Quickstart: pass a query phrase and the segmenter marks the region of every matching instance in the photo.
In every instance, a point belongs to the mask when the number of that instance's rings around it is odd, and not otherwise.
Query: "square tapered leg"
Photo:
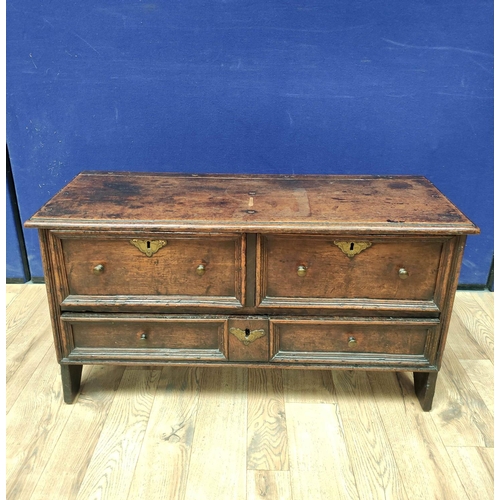
[[[438,373],[438,372],[413,372],[415,392],[424,411],[430,411],[432,407],[433,400]]]
[[[81,365],[61,365],[61,373],[63,389],[63,394],[65,403],[72,404],[79,393],[82,369],[84,367]]]

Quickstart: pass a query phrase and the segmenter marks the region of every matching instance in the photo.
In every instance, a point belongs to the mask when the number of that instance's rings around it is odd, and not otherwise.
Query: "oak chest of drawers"
[[[430,410],[448,328],[466,236],[480,231],[424,177],[330,176],[189,175],[97,171],[81,173],[26,222],[26,227],[38,227],[57,356],[61,369],[65,401],[71,404],[78,393],[83,363],[232,365],[286,368],[323,368],[413,371],[416,393],[424,410]]]

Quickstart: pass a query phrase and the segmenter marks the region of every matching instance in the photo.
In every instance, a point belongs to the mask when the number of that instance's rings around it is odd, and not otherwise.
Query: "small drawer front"
[[[69,324],[72,336],[71,343],[73,348],[71,353],[83,355],[92,353],[106,352],[107,358],[115,352],[116,357],[122,357],[124,361],[131,356],[138,355],[142,360],[144,354],[155,352],[158,357],[182,359],[226,359],[227,329],[227,320],[223,318],[215,318],[193,319],[174,317],[143,318],[126,315],[122,317],[108,318],[104,315],[96,315],[86,314],[78,315],[65,313],[62,317],[63,321]]]
[[[385,320],[330,320],[326,319],[302,320],[271,319],[270,323],[271,351],[272,361],[321,362],[362,363],[371,358],[371,362],[392,363],[408,362],[412,358],[417,362],[430,364],[437,346],[437,332],[438,320],[414,321]]]
[[[259,302],[263,305],[273,306],[273,299],[278,299],[280,307],[286,307],[288,299],[292,305],[296,305],[297,299],[311,301],[318,299],[328,306],[328,299],[414,300],[423,301],[433,301],[443,244],[441,239],[374,239],[359,237],[354,238],[265,236],[261,238],[259,272],[261,277]]]
[[[127,237],[108,238],[90,237],[86,239],[78,238],[61,238],[68,283],[69,303],[85,300],[92,296],[99,297],[95,305],[119,302],[120,297],[125,297],[123,306],[129,307],[133,301],[161,301],[168,302],[171,307],[209,303],[240,307],[243,300],[244,286],[244,247],[242,236],[206,236],[164,235],[149,238]]]
[[[267,319],[260,319],[244,317],[232,318],[229,321],[229,361],[268,361],[269,357],[269,323]]]

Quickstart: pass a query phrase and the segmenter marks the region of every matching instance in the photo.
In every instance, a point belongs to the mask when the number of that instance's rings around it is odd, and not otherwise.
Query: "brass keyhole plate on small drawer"
[[[239,328],[232,327],[229,330],[231,334],[232,334],[245,345],[248,345],[258,339],[265,335],[265,331],[263,329],[251,330],[247,329],[243,330]]]
[[[267,362],[269,359],[269,326],[267,318],[244,317],[234,317],[229,320],[228,331],[228,357],[230,361],[240,361],[244,362],[251,361],[260,361]]]

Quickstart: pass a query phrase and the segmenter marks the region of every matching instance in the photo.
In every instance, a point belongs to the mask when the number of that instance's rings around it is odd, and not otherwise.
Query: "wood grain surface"
[[[283,384],[281,371],[260,369],[256,368],[248,371],[248,409],[247,460],[247,469],[252,470],[277,471],[285,471],[289,470],[288,451],[288,445]]]
[[[284,387],[285,403],[298,403],[331,404],[336,403],[334,386],[330,372],[326,370],[283,370],[282,372]]]
[[[269,297],[352,298],[406,300],[433,300],[443,240],[382,239],[376,237],[364,238],[371,246],[353,257],[347,257],[335,243],[340,240],[334,236],[320,237],[273,236],[269,235],[259,239],[263,248],[260,252],[260,256],[265,262],[259,262],[258,273],[263,279],[262,299]],[[409,276],[405,279],[401,279],[399,273],[400,269],[405,269]],[[305,276],[299,276],[297,271],[299,266],[305,267]]]
[[[461,295],[462,300],[457,304],[456,308],[460,313],[461,320],[474,341],[475,341],[491,362],[494,360],[493,333],[493,319],[491,315],[485,312],[482,308],[478,308],[477,312],[473,314],[469,311],[473,310],[476,311],[476,304],[478,303],[473,297],[470,292],[466,292]]]
[[[493,417],[479,393],[463,368],[454,352],[450,349],[445,354],[443,362],[444,369],[436,390],[436,403],[432,416],[435,423],[439,428],[442,439],[447,446],[470,446],[493,447],[494,434]]]
[[[490,360],[460,359],[460,363],[464,369],[479,395],[488,408],[492,416],[494,415],[494,367]]]
[[[61,436],[52,450],[46,469],[51,472],[41,476],[30,499],[43,500],[49,498],[76,498],[96,448],[97,443],[101,436],[110,408],[124,372],[125,367],[101,366],[90,367],[90,373],[85,377],[81,392],[78,399],[79,409],[68,421]],[[92,397],[93,391],[98,391],[97,398]],[[73,450],[72,454],[67,452]]]
[[[267,318],[260,319],[240,317],[234,317],[229,319],[228,324],[228,339],[229,360],[238,362],[241,361],[256,361],[267,362],[269,359],[269,322]]]
[[[493,471],[488,463],[488,459],[484,460],[484,456],[476,447],[461,447],[457,446],[448,448],[448,453],[455,468],[464,486],[464,490],[469,493],[469,498],[474,498],[481,499],[490,497],[494,486],[494,480]]]
[[[30,320],[40,306],[46,314],[47,311],[46,296],[40,292],[40,287],[28,287],[24,286],[15,296],[15,302],[7,308],[9,313],[7,317],[6,330],[6,346],[9,346],[12,341],[22,332],[26,325]]]
[[[332,376],[338,399],[347,451],[350,458],[358,493],[361,498],[393,498],[404,499],[408,498],[404,486],[390,443],[381,420],[380,414],[366,373],[360,372],[344,371],[346,372],[333,372]]]
[[[241,471],[246,471],[246,461],[247,395],[247,369],[215,369],[203,368],[200,380],[200,401],[198,407],[196,428],[194,434],[185,497],[202,500],[215,498],[244,498],[246,494],[246,473],[242,474]]]
[[[25,289],[25,286],[22,284],[7,284],[6,286],[5,299],[6,297],[5,304],[7,308],[13,300],[19,295],[19,293]]]
[[[422,231],[426,232],[477,233],[478,229],[425,178],[408,176],[385,177],[369,176],[274,176],[186,175],[99,171],[95,172],[83,172],[64,188],[26,223],[26,227],[95,228],[110,227],[109,219],[115,219],[114,226],[124,228],[163,228],[211,230],[216,228],[230,230],[235,227],[245,227],[248,232],[257,232],[267,229],[290,232],[307,224],[307,231],[381,231],[387,234]]]
[[[196,425],[200,387],[201,369],[183,367],[177,368],[166,368],[162,371],[140,454],[134,473],[128,496],[129,499],[152,498],[177,499],[185,497],[186,488],[194,434]]]
[[[453,465],[448,458],[447,449],[442,442],[440,434],[431,416],[423,412],[413,390],[411,375],[407,373],[390,374],[378,372],[368,374],[368,378],[381,421],[407,496],[410,499],[444,499],[467,498],[466,492]],[[417,478],[426,478],[425,481],[414,480]]]
[[[8,348],[20,356],[24,347],[29,363],[22,378],[18,378],[20,366],[7,382],[7,394],[15,394],[6,415],[6,496],[7,500],[105,498],[221,499],[376,498],[385,494],[394,498],[493,500],[493,418],[491,413],[492,373],[488,356],[476,357],[480,344],[466,343],[455,353],[454,335],[472,339],[487,335],[494,339],[488,322],[470,318],[490,316],[491,299],[475,300],[475,292],[457,292],[449,341],[438,383],[432,412],[422,412],[413,390],[412,373],[365,372],[335,372],[331,370],[258,370],[242,368],[209,368],[167,367],[160,369],[101,366],[84,366],[81,393],[75,405],[65,405],[62,401],[59,366],[51,348],[39,349],[52,343],[50,329],[19,300],[22,290],[18,290],[7,311],[7,325],[15,329],[22,321],[36,342],[25,340],[20,329]],[[24,285],[32,288],[30,300],[45,299],[44,285]],[[10,313],[18,319],[9,322]]]
[[[290,482],[290,475],[289,471],[247,470],[247,491],[246,500],[262,500],[262,498],[267,498],[275,500],[289,500],[293,497]]]
[[[303,352],[344,353],[354,355],[358,353],[381,353],[411,355],[423,355],[429,331],[429,324],[397,322],[354,322],[348,323],[323,318],[319,320],[272,320],[274,341],[276,348],[274,355],[282,351],[289,352],[299,351]]]
[[[140,370],[127,370],[123,375],[117,393],[114,398],[98,440],[77,494],[76,499],[101,498],[126,498],[128,494],[138,459],[140,455],[144,437],[161,371],[156,369],[144,369]]]
[[[149,258],[130,243],[135,237],[122,235],[113,239],[101,239],[97,237],[63,238],[62,242],[69,283],[69,293],[73,295],[186,295],[216,297],[221,296],[242,299],[243,284],[242,279],[245,272],[242,251],[242,237],[235,235],[217,236],[213,235],[207,236],[180,235],[173,234],[157,234],[144,239],[156,239],[165,241],[165,245]],[[102,272],[94,274],[94,266],[102,265]],[[203,265],[203,274],[198,274],[198,267]]]
[[[360,494],[357,487],[352,465],[353,457],[349,455],[349,451],[346,444],[344,422],[340,414],[338,405],[326,404],[295,403],[286,405],[287,425],[289,434],[290,450],[290,471],[292,490],[297,498],[346,499],[356,497]]]
[[[7,498],[29,499],[40,476],[45,469],[54,448],[59,440],[69,418],[72,412],[72,407],[65,405],[62,399],[62,392],[59,367],[55,361],[53,352],[50,348],[40,361],[32,376],[9,411],[6,418],[6,490]],[[56,469],[52,473],[57,474]]]

